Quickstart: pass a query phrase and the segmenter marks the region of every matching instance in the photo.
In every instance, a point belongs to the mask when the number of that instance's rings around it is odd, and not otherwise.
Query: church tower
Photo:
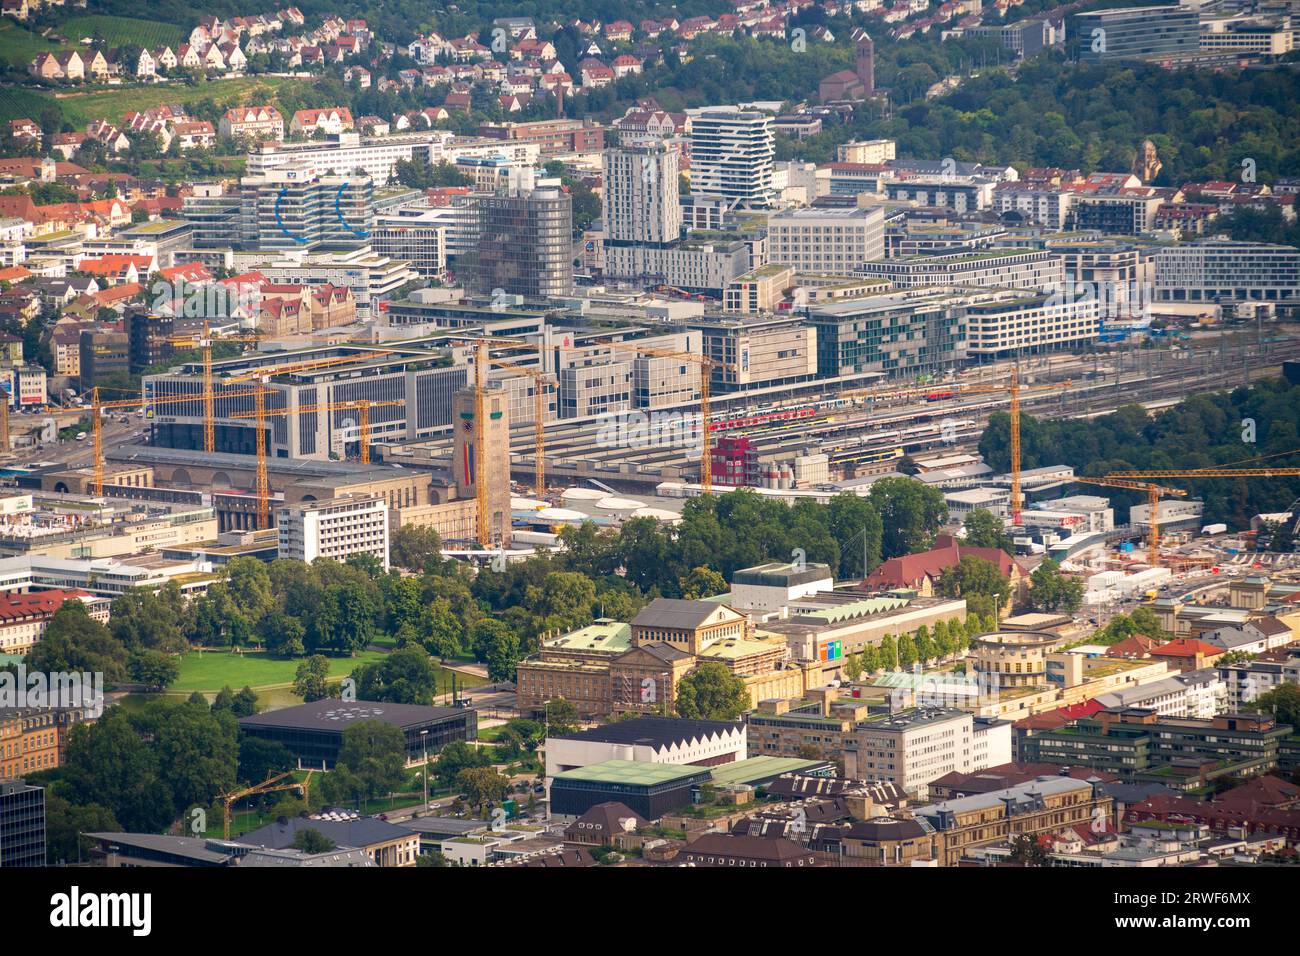
[[[870,98],[874,93],[874,44],[871,38],[864,33],[857,43],[856,52],[856,74],[862,84],[865,98]]]

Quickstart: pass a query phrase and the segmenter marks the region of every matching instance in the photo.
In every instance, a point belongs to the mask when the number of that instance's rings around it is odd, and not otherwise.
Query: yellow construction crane
[[[364,465],[370,462],[369,438],[370,434],[369,409],[379,407],[404,407],[408,404],[404,398],[395,400],[354,400],[302,405],[294,409],[263,410],[261,414],[263,418],[270,417],[318,413],[322,411],[329,412],[353,410],[358,412],[360,443],[360,460]],[[258,411],[232,413],[229,418],[253,418],[258,416]]]
[[[1013,365],[1009,382],[992,384],[975,384],[953,383],[958,395],[989,393],[1008,393],[1010,401],[1010,439],[1011,507],[1013,524],[1019,525],[1023,508],[1023,498],[1021,486],[1021,459],[1020,404],[1022,392],[1065,390],[1072,387],[1072,381],[1068,380],[1062,383],[1049,383],[1031,386],[1021,386],[1019,367]]]
[[[201,333],[195,332],[172,336],[167,340],[174,345],[181,345],[201,349],[203,365],[204,437],[204,449],[209,453],[215,452],[215,402],[213,378],[212,347],[215,341],[211,334],[209,322],[205,321]],[[225,342],[256,343],[262,340],[257,336],[224,336],[218,341]]]
[[[1167,469],[1127,470],[1110,473],[1106,476],[1106,480],[1187,479],[1210,478],[1267,478],[1300,476],[1300,467],[1245,467],[1225,466],[1219,467],[1192,469]],[[1156,501],[1153,497],[1151,505],[1150,527],[1152,537],[1158,540]]]
[[[638,345],[634,342],[596,341],[593,345],[624,351],[630,351],[643,356],[688,361],[698,365],[700,370],[701,441],[700,480],[702,494],[712,494],[712,470],[711,437],[709,429],[710,413],[710,391],[712,370],[714,366],[723,364],[707,356],[691,352]]]
[[[9,452],[11,449],[11,444],[9,428],[9,397],[0,393],[0,452]]]
[[[234,802],[245,797],[279,791],[296,790],[301,792],[305,803],[309,803],[310,783],[314,770],[307,770],[305,779],[301,781],[285,778],[292,778],[292,772],[285,772],[269,777],[261,783],[226,793],[220,796],[223,807],[223,839],[230,840],[231,809]]]
[[[1153,567],[1158,566],[1160,557],[1159,552],[1160,535],[1159,526],[1159,502],[1162,495],[1178,497],[1185,497],[1187,492],[1181,489],[1164,487],[1157,484],[1108,475],[1104,478],[1084,478],[1074,477],[1073,482],[1078,483],[1147,492],[1149,505],[1147,545],[1148,564]]]
[[[278,375],[317,370],[353,363],[384,355],[392,354],[392,350],[373,350],[360,355],[340,356],[262,368],[224,379],[225,383],[257,382],[259,387],[254,390],[255,445],[256,455],[255,493],[257,500],[257,524],[259,531],[270,527],[270,494],[267,445],[265,430],[266,409],[265,400],[267,393],[272,391],[264,386],[270,379]]]
[[[447,336],[446,341],[458,342],[471,344],[475,348],[474,415],[474,427],[479,430],[479,460],[474,482],[476,505],[476,535],[479,545],[486,550],[492,545],[488,514],[487,483],[488,479],[487,458],[483,444],[483,424],[486,420],[485,403],[485,392],[487,374],[492,361],[488,350],[492,345],[521,346],[540,350],[540,346],[527,340],[500,338]],[[508,485],[509,479],[508,473],[505,478]]]
[[[119,408],[141,408],[144,404],[153,405],[163,405],[185,403],[195,401],[195,395],[154,397],[143,403],[140,399],[128,399],[103,402],[99,400],[99,388],[95,386],[92,390],[91,411],[92,423],[94,476],[92,484],[93,492],[96,496],[102,495],[104,482],[105,468],[102,433],[102,416],[104,411]],[[245,390],[222,396],[224,397],[252,397],[261,391]]]
[[[364,354],[304,361],[269,367],[222,380],[227,384],[257,382],[257,387],[239,391],[222,393],[221,398],[253,397],[255,401],[255,416],[258,420],[257,435],[257,468],[256,487],[259,528],[269,527],[269,502],[270,498],[264,425],[266,413],[265,398],[268,391],[264,383],[276,375],[315,370],[358,361],[373,357],[377,353],[372,351]],[[207,396],[179,395],[151,397],[147,400],[131,399],[101,402],[99,398],[99,387],[92,388],[91,412],[92,416],[94,474],[92,487],[95,495],[102,495],[105,469],[102,434],[102,414],[104,410],[187,403],[202,397],[207,406]],[[391,354],[391,350],[380,350],[379,354]]]
[[[549,384],[545,380],[546,373],[541,368],[524,366],[501,359],[489,359],[490,364],[499,367],[522,373],[533,379],[534,407],[534,454],[535,494],[540,498],[544,495],[545,489],[544,440],[545,386]]]

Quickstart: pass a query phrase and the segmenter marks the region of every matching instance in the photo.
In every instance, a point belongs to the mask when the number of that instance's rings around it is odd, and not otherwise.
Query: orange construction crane
[[[1158,566],[1160,561],[1159,548],[1160,539],[1159,522],[1159,502],[1162,495],[1185,497],[1187,492],[1181,489],[1164,487],[1153,483],[1122,478],[1109,475],[1104,478],[1072,478],[1073,482],[1085,484],[1147,492],[1149,505],[1147,545],[1148,564],[1153,567]]]
[[[534,405],[534,456],[535,494],[540,498],[544,495],[545,489],[544,440],[545,386],[549,385],[558,390],[558,385],[544,381],[546,374],[541,368],[524,366],[501,359],[488,359],[491,365],[522,373],[533,379]]]
[[[1300,467],[1245,467],[1226,466],[1196,469],[1160,469],[1119,471],[1108,474],[1105,479],[1129,480],[1162,479],[1235,478],[1267,478],[1300,476]],[[1152,537],[1158,537],[1156,506],[1153,499],[1151,521]]]
[[[172,336],[167,340],[174,345],[188,345],[188,347],[201,349],[203,362],[204,440],[204,449],[209,453],[215,452],[215,401],[213,379],[212,348],[214,341],[248,343],[255,343],[263,340],[257,336],[224,336],[218,340],[211,336],[209,323],[205,320],[201,333],[195,332]]]
[[[192,402],[197,398],[192,395],[181,395],[157,397],[144,401],[137,399],[130,399],[101,402],[99,398],[99,388],[92,388],[91,412],[92,422],[94,476],[92,486],[95,495],[100,496],[103,492],[105,469],[105,462],[103,453],[102,420],[102,411],[118,408],[139,408],[145,405],[162,405]],[[234,393],[229,393],[221,397],[249,397],[260,394],[260,390],[245,390]]]
[[[1020,385],[1020,374],[1018,366],[1013,366],[1009,382],[992,384],[975,384],[953,383],[957,395],[988,393],[1010,393],[1010,437],[1011,507],[1013,524],[1020,524],[1023,507],[1023,497],[1021,487],[1021,459],[1020,404],[1022,392],[1062,390],[1072,387],[1072,381],[1026,386]]]
[[[369,409],[377,407],[405,407],[408,402],[404,399],[396,400],[354,400],[303,405],[293,409],[263,410],[262,417],[303,414],[315,414],[323,411],[328,412],[354,410],[358,412],[360,443],[360,461],[364,464],[370,463],[370,450],[369,446],[370,426]],[[257,411],[232,413],[229,418],[252,418],[258,416]]]
[[[710,389],[713,366],[723,364],[707,356],[691,352],[638,345],[634,342],[620,342],[598,341],[592,345],[623,351],[630,351],[640,355],[656,358],[679,359],[697,364],[700,370],[701,444],[700,471],[700,481],[702,494],[712,494],[711,438],[708,426],[710,418]]]
[[[447,336],[446,341],[472,344],[475,350],[474,363],[475,368],[474,393],[475,408],[474,415],[475,428],[481,428],[486,419],[485,404],[485,391],[487,374],[492,362],[488,349],[494,345],[511,346],[522,346],[541,350],[537,344],[526,340],[508,338]],[[487,482],[489,477],[487,470],[487,457],[484,449],[480,448],[478,471],[475,476],[476,522],[476,534],[479,545],[486,550],[492,546],[488,515]],[[509,484],[509,474],[504,477]]]
[[[339,356],[266,367],[223,379],[223,383],[257,382],[259,387],[254,390],[255,406],[254,410],[255,426],[256,467],[255,492],[257,500],[257,524],[259,531],[270,527],[270,491],[265,421],[267,414],[265,400],[267,393],[273,390],[264,387],[270,379],[278,375],[318,370],[357,362],[384,355],[392,354],[392,350],[370,350],[360,355]]]

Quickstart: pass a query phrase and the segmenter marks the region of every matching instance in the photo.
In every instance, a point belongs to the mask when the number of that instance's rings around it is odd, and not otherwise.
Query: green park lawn
[[[263,653],[249,653],[239,654],[226,651],[194,650],[183,657],[179,678],[167,688],[170,694],[189,694],[196,691],[214,693],[227,686],[237,690],[247,685],[255,690],[290,686],[302,658],[282,658]],[[362,651],[355,657],[330,657],[330,680],[341,680],[362,664],[382,659],[385,655],[379,651]]]

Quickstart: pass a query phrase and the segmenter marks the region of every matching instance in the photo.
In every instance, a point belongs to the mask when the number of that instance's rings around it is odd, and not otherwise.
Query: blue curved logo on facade
[[[277,225],[282,233],[296,243],[300,244],[304,244],[308,241],[304,237],[296,236],[290,232],[283,221],[281,214],[281,203],[288,190],[286,186],[280,190],[277,196],[274,207],[274,213]]]
[[[347,183],[340,187],[336,193],[335,202],[335,209],[337,218],[340,224],[349,232],[353,235],[359,238],[368,238],[369,232],[365,230],[354,229],[345,221],[341,207],[341,199],[344,192],[347,187]]]

